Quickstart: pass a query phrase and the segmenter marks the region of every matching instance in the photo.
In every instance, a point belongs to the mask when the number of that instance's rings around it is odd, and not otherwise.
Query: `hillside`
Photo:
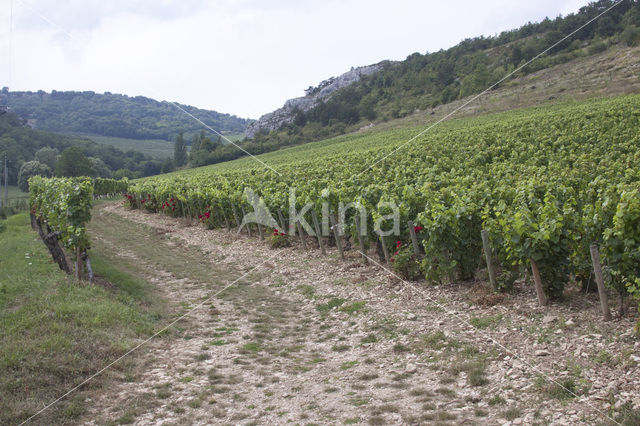
[[[152,139],[173,140],[178,133],[183,132],[189,136],[200,132],[202,125],[167,101],[161,102],[141,96],[130,97],[126,95],[108,93],[100,94],[91,91],[79,92],[74,91],[30,92],[11,92],[5,88],[0,94],[0,105],[7,105],[19,115],[28,119],[30,124],[38,129],[69,134],[86,134],[133,139]],[[179,105],[184,109],[221,133],[243,133],[250,120],[223,113],[201,109],[186,105]]]
[[[98,144],[86,138],[63,135],[41,130],[32,129],[26,124],[26,120],[10,111],[0,115],[0,158],[7,157],[9,168],[8,179],[9,185],[17,185],[19,170],[24,163],[38,159],[42,160],[39,155],[47,156],[42,153],[37,153],[42,150],[47,151],[49,160],[44,161],[53,172],[59,155],[66,149],[75,146],[80,147],[91,162],[96,176],[105,177],[112,177],[114,173],[120,171],[118,176],[138,177],[161,173],[162,166],[161,162],[139,152],[129,151],[125,152],[112,146]]]
[[[253,145],[263,149],[250,152],[264,152],[264,146],[276,148],[320,139],[357,130],[364,126],[376,125],[412,115],[419,112],[430,114],[440,106],[466,99],[485,90],[493,84],[518,69],[514,75],[494,89],[513,88],[529,76],[566,65],[576,69],[585,62],[612,51],[619,55],[621,60],[640,43],[640,2],[624,0],[604,16],[553,48],[547,54],[527,65],[528,61],[598,15],[615,2],[609,0],[601,0],[584,7],[574,14],[538,23],[529,23],[517,29],[506,31],[497,36],[468,39],[449,49],[427,54],[416,53],[409,55],[404,61],[379,63],[380,71],[367,75],[335,92],[307,111],[289,108],[290,116],[280,117],[281,127],[276,131],[267,124],[261,131],[255,132],[256,123],[252,127]],[[583,98],[590,91],[582,88],[581,78],[575,71],[563,74],[565,88],[550,95],[554,98],[566,91]],[[612,73],[617,72],[621,66],[634,73],[635,64],[615,64],[617,58],[613,58],[613,68],[596,70],[602,80],[612,80]],[[526,97],[519,100],[517,107],[532,105]],[[637,81],[631,81],[636,87],[629,87],[626,93],[633,93],[637,90]],[[593,97],[603,94],[599,87]]]

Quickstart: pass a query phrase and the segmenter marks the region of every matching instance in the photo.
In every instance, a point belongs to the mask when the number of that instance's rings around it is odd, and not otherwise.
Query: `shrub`
[[[398,241],[397,246],[397,250],[391,259],[392,265],[392,270],[403,279],[411,281],[416,281],[422,277],[422,273],[419,260],[411,248],[402,246],[402,242]]]
[[[277,230],[279,229],[274,229],[272,235],[270,236],[269,241],[271,248],[277,248],[290,247],[291,243],[289,236],[284,232]]]

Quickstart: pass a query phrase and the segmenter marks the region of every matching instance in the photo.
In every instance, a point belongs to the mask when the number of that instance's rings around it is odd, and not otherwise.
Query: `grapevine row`
[[[258,194],[272,213],[280,210],[288,220],[290,189],[295,187],[297,210],[310,202],[319,213],[326,202],[335,213],[342,202],[365,207],[368,215],[366,240],[370,245],[378,240],[373,228],[374,220],[388,213],[378,208],[382,202],[390,202],[399,207],[401,234],[386,244],[399,257],[409,241],[409,220],[422,228],[419,235],[424,255],[419,268],[428,281],[470,278],[482,263],[481,229],[487,230],[502,272],[502,285],[507,286],[533,261],[539,266],[547,297],[558,298],[570,279],[586,284],[591,276],[589,246],[594,243],[601,245],[610,285],[620,292],[640,292],[640,99],[637,95],[557,106],[551,109],[508,113],[497,116],[447,123],[403,147],[416,130],[406,129],[343,137],[262,157],[276,172],[245,160],[224,165],[146,179],[130,185],[130,205],[175,216],[188,215],[193,217],[208,214],[205,221],[210,227],[225,227],[241,209],[252,211],[244,195],[247,188]],[[355,236],[354,209],[348,211],[345,226]]]

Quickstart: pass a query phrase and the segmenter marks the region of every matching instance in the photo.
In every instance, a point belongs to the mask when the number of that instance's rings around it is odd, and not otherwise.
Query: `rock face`
[[[354,68],[338,77],[333,77],[328,80],[323,81],[319,86],[307,89],[306,96],[287,100],[282,108],[266,114],[256,121],[250,124],[245,131],[245,136],[252,139],[261,128],[269,131],[278,129],[283,125],[292,122],[298,111],[302,111],[306,112],[314,107],[321,101],[326,100],[336,91],[352,84],[358,81],[364,76],[370,75],[382,69],[382,63],[372,65]]]

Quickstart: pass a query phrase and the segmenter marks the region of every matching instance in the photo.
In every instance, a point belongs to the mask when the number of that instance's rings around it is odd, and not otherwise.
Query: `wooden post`
[[[259,235],[261,240],[264,240],[264,235],[261,224],[260,224],[258,220],[256,223],[258,229]]]
[[[602,312],[606,321],[612,320],[608,302],[608,298],[604,282],[601,266],[599,250],[597,245],[593,244],[590,247],[591,256],[596,280],[600,301]]]
[[[530,261],[531,265],[532,273],[534,280],[537,295],[540,306],[546,306],[547,302],[546,296],[545,296],[542,282],[538,267],[535,261],[532,258]]]
[[[412,244],[413,248],[416,256],[420,256],[421,252],[419,247],[417,238],[414,227],[414,223],[412,221],[408,221],[408,223]]]
[[[280,228],[279,230],[288,234],[289,232],[289,230],[287,224],[285,220],[282,212],[281,209],[278,209],[277,214],[278,212],[278,217],[280,222],[279,224]]]
[[[227,216],[227,215],[221,207],[221,211],[224,219],[225,225],[227,229],[228,232],[229,230],[230,232],[231,228],[230,222]]]
[[[343,259],[345,258],[342,246],[341,238],[337,223],[332,213],[331,215],[330,213],[329,217],[334,236],[336,243],[336,245],[339,251],[341,258]]]
[[[487,230],[481,230],[481,235],[483,246],[488,272],[489,277],[491,285],[494,290],[498,290],[498,288],[496,276],[496,272],[494,267],[492,255],[492,251]]]
[[[323,237],[320,231],[320,229],[318,219],[315,210],[312,210],[311,213],[318,242],[322,255],[326,255],[325,247],[324,246]]]
[[[390,262],[390,257],[388,247],[387,247],[385,238],[382,234],[380,237],[380,241],[382,246],[383,252],[387,265],[388,265],[392,262]]]
[[[299,236],[301,244],[304,250],[307,250],[306,240],[305,239],[302,227],[300,224],[300,222],[296,222],[295,226],[296,226]]]
[[[250,237],[252,236],[250,225],[250,223],[246,223],[246,227],[249,238]],[[240,207],[243,218],[246,216],[245,211],[243,206]]]
[[[232,204],[232,208],[234,219],[236,223],[236,227],[239,228],[241,222],[239,221],[237,213],[235,204]]]
[[[358,238],[360,249],[361,254],[364,262],[365,264],[369,264],[369,260],[365,253],[365,249],[363,236],[361,235],[360,228],[360,223],[359,216],[357,213],[354,218],[355,220],[356,231]]]

